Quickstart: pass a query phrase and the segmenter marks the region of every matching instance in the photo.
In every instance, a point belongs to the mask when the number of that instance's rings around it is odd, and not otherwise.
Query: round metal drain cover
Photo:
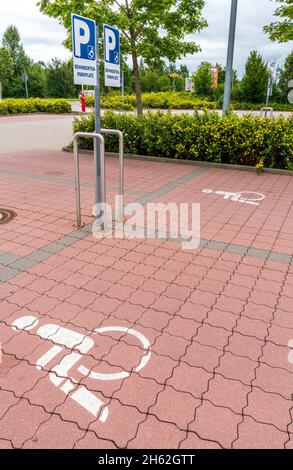
[[[8,222],[16,217],[17,215],[15,212],[9,209],[0,208],[0,224],[3,224]]]

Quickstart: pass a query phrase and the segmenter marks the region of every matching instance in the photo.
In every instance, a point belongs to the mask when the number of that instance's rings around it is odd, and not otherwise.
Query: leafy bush
[[[198,97],[195,93],[177,92],[161,92],[157,93],[142,93],[142,103],[144,108],[151,109],[179,109],[214,110],[222,106],[218,103]],[[122,100],[121,95],[113,95],[101,96],[101,108],[122,110]],[[259,104],[236,102],[232,102],[231,108],[237,110],[260,110],[265,104]],[[126,95],[124,110],[136,110],[136,100],[135,95]],[[285,104],[273,103],[269,105],[276,110],[285,111],[293,111],[293,104]],[[94,107],[94,97],[90,96],[86,98],[86,103],[88,107]]]
[[[287,169],[293,170],[293,118],[287,119],[281,117],[274,119],[254,117],[250,115],[240,117],[235,114],[220,117],[216,112],[196,113],[192,116],[187,114],[176,115],[169,113],[152,113],[139,117],[132,115],[124,115],[108,112],[102,117],[102,124],[104,128],[115,128],[120,130],[124,133],[125,143],[125,152],[131,154],[150,155],[173,158],[255,166],[262,160],[265,167]],[[73,131],[94,132],[94,116],[92,112],[89,116],[74,119]],[[106,136],[107,150],[112,151],[117,151],[117,138]],[[93,145],[92,140],[83,140],[80,145],[86,149],[91,149]]]
[[[232,102],[231,107],[234,110],[246,110],[250,111],[257,110],[261,110],[261,109],[266,106],[264,104],[260,104],[243,102]],[[288,103],[269,103],[269,107],[273,108],[276,111],[284,111],[293,112],[293,105]]]
[[[161,92],[159,93],[144,93],[142,96],[143,107],[153,109],[196,109],[216,109],[216,103],[200,99],[186,93],[179,93],[169,92],[167,93]],[[124,100],[125,104],[123,109],[121,95],[114,96],[101,96],[101,107],[107,109],[114,109],[135,110],[136,106],[136,99],[135,95],[126,95]],[[94,97],[86,97],[86,104],[90,107],[94,107]]]
[[[40,112],[49,113],[53,113],[57,114],[62,113],[67,113],[71,112],[71,106],[66,99],[48,99],[32,98],[27,100],[25,99],[9,99],[4,101],[0,103],[0,115],[24,114]]]

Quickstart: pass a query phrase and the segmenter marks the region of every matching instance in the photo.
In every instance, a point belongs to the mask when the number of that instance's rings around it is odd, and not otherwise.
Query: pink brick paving
[[[0,367],[0,448],[7,448],[197,448],[293,448],[293,365],[288,360],[288,342],[293,339],[293,274],[292,259],[293,211],[292,206],[293,182],[291,177],[211,169],[188,178],[197,167],[135,161],[126,161],[126,203],[150,195],[153,201],[172,202],[201,202],[202,240],[220,243],[208,245],[204,243],[195,251],[183,251],[179,242],[170,240],[97,240],[90,234],[85,233],[54,250],[55,242],[73,234],[75,215],[72,155],[57,152],[30,152],[0,157],[1,206],[16,210],[18,217],[0,228],[0,275],[5,273],[0,288],[0,337],[3,355]],[[71,371],[71,378],[100,399],[110,411],[105,423],[96,418],[72,399],[72,391],[67,395],[50,380],[52,368],[73,350],[65,346],[57,359],[36,369],[37,361],[55,345],[50,337],[46,340],[37,334],[37,329],[26,331],[12,329],[13,321],[25,315],[37,317],[40,326],[52,323],[95,339],[95,343]],[[83,220],[89,224],[94,195],[92,158],[84,155],[81,160],[82,202]],[[219,196],[201,192],[207,188],[228,191],[256,191],[267,195],[258,207],[227,201]],[[146,366],[135,371],[146,352],[137,338],[125,333],[110,331],[98,336],[94,329],[114,326],[136,329],[150,341],[151,358]],[[118,180],[118,165],[116,159],[107,159],[109,201],[113,201]],[[130,376],[110,381],[94,380],[91,373],[118,374],[124,371]],[[42,261],[38,259],[39,250],[50,250]],[[183,182],[168,190],[167,185],[182,178]],[[7,269],[16,266],[5,280]],[[79,371],[80,364],[87,370],[85,374]],[[66,379],[55,372],[55,379]]]

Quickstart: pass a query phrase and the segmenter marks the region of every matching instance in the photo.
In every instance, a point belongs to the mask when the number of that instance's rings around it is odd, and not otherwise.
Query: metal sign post
[[[100,208],[98,213],[93,214],[97,217],[100,228],[105,229],[106,214],[105,205],[106,200],[105,181],[105,155],[104,140],[101,133],[100,77],[99,40],[99,30],[95,21],[87,18],[72,14],[73,61],[74,65],[74,83],[81,85],[94,85],[95,89],[95,133],[77,133],[74,137],[74,146],[77,201],[77,225],[81,225],[79,177],[79,166],[77,140],[80,137],[94,138],[94,147],[95,177],[96,181],[95,188],[95,205]],[[121,87],[120,58],[120,33],[118,29],[104,24],[105,64],[105,86]],[[123,217],[124,169],[123,135],[120,131],[114,130],[102,130],[106,134],[115,134],[119,136],[120,178],[119,190],[120,199],[119,212],[118,216],[122,221]],[[97,140],[100,140],[100,145],[97,145]]]
[[[25,84],[26,97],[27,99],[29,98],[28,91],[28,74],[26,72],[25,70],[22,76]]]
[[[101,125],[101,117],[100,94],[100,71],[99,48],[99,29],[97,25],[96,32],[96,68],[97,72],[95,90],[95,133],[98,134],[100,133]],[[97,145],[94,146],[95,158],[95,162],[96,184],[96,197],[95,201],[97,205],[102,202],[101,177],[101,162],[100,147]]]
[[[122,107],[124,112],[125,98],[125,81],[124,81],[125,79],[124,70],[122,70]]]
[[[96,135],[100,133],[101,124],[100,111],[100,74],[99,51],[99,32],[95,21],[78,15],[72,14],[72,27],[73,49],[74,83],[81,85],[95,85],[95,129]],[[95,143],[94,147],[95,151],[95,164],[96,186],[95,205],[102,202],[101,174],[101,160],[100,147]]]
[[[232,0],[231,7],[230,25],[229,34],[228,46],[227,59],[226,69],[225,84],[224,96],[223,107],[223,112],[227,112],[230,107],[231,96],[233,76],[233,70],[234,50],[235,42],[236,26],[237,14],[238,0]]]

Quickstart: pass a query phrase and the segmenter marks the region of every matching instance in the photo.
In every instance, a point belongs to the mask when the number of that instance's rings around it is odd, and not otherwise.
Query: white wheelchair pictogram
[[[94,339],[90,337],[55,324],[46,324],[39,327],[36,334],[45,340],[49,340],[55,344],[41,357],[37,360],[36,367],[40,370],[48,364],[67,348],[74,351],[64,356],[59,363],[50,369],[49,380],[53,384],[77,403],[102,422],[107,420],[109,413],[108,406],[101,400],[84,386],[77,383],[75,379],[69,376],[70,371],[82,359],[84,354],[90,353],[91,348],[95,345]],[[93,333],[101,335],[104,333],[116,332],[134,336],[141,344],[145,353],[141,359],[139,365],[133,369],[136,373],[144,368],[149,361],[151,356],[149,340],[142,334],[134,329],[116,326],[110,326],[95,329]],[[93,380],[106,381],[110,381],[126,379],[130,376],[130,372],[126,371],[111,374],[105,373],[100,373],[91,371],[81,364],[77,369],[82,375]],[[13,322],[12,328],[17,331],[21,330],[26,331],[32,330],[38,326],[39,320],[33,316],[23,316]]]
[[[256,192],[250,191],[233,192],[221,191],[215,191],[211,189],[205,189],[201,191],[206,194],[214,194],[218,195],[223,196],[225,200],[230,200],[236,202],[252,205],[256,205],[258,206],[260,202],[264,200],[266,197],[264,194]]]
[[[95,54],[94,47],[92,46],[88,46],[88,58],[92,60],[95,58]]]

